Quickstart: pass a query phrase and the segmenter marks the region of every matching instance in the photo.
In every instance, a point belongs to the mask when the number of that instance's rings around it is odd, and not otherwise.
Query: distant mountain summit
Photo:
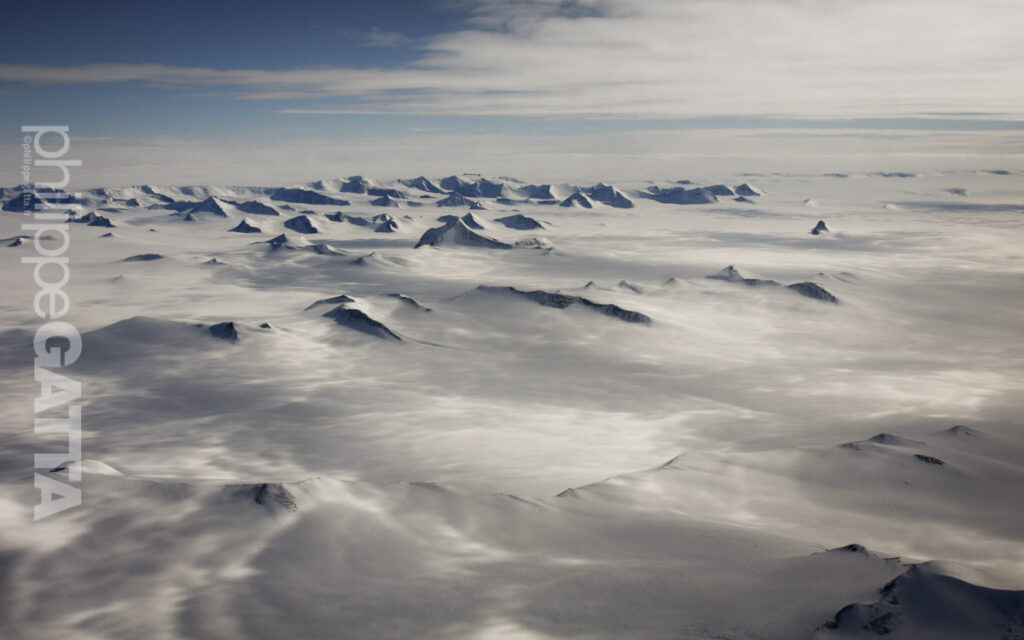
[[[414,248],[428,246],[441,247],[451,245],[502,249],[510,249],[514,246],[478,233],[472,229],[461,219],[457,219],[442,226],[428,230],[422,236]]]
[[[792,284],[786,287],[806,297],[830,303],[838,303],[839,299],[822,287],[812,282],[803,282]]]
[[[587,193],[591,199],[612,207],[619,208],[632,208],[636,205],[620,191],[611,185],[602,182],[588,189]]]
[[[228,209],[226,208],[225,203],[215,196],[211,196],[187,210],[187,213],[194,215],[198,213],[207,213],[226,218],[229,217]]]
[[[778,286],[781,284],[773,280],[750,278],[743,276],[733,265],[729,265],[717,273],[706,277],[710,279],[720,280],[728,282],[744,284],[750,286]]]
[[[498,222],[511,229],[522,230],[532,230],[545,228],[541,222],[533,218],[518,213],[516,214],[495,219]]]
[[[284,227],[303,234],[312,234],[319,233],[320,230],[313,220],[307,215],[300,215],[290,218],[284,222]]]
[[[780,283],[774,280],[752,278],[744,277],[733,265],[729,265],[717,273],[706,277],[710,279],[742,284],[755,287],[765,286],[770,287],[780,287]],[[785,288],[810,298],[825,302],[838,303],[840,300],[822,287],[812,282],[801,282],[788,285]]]
[[[402,183],[411,188],[414,188],[429,193],[439,194],[444,193],[443,189],[436,185],[424,176],[420,176],[416,178],[408,180],[403,180]]]
[[[642,313],[622,308],[617,305],[598,303],[584,297],[540,290],[526,291],[511,287],[490,286],[482,285],[477,287],[476,291],[493,294],[508,295],[525,298],[543,306],[564,309],[576,305],[604,315],[616,318],[625,322],[641,324],[651,324],[653,319]]]
[[[473,230],[484,230],[486,227],[485,223],[478,217],[471,212],[470,212],[460,217],[453,215],[446,215],[440,216],[437,220],[445,224],[450,224],[457,220],[460,220]]]
[[[437,201],[435,206],[442,207],[469,207],[475,205],[476,202],[459,193],[452,192],[447,197]]]
[[[696,204],[708,204],[718,202],[717,197],[711,190],[704,188],[688,188],[680,186],[667,189],[659,189],[651,193],[648,197],[662,203],[687,205]]]
[[[278,216],[281,214],[278,211],[269,205],[259,201],[254,200],[237,203],[235,206],[241,212],[250,214],[263,215]]]
[[[274,191],[271,196],[272,200],[299,204],[314,205],[326,205],[349,206],[350,201],[322,194],[309,189],[299,188],[281,188]]]
[[[230,232],[247,233],[261,233],[263,229],[253,224],[247,219],[243,219],[239,224],[229,230]]]
[[[310,247],[311,243],[302,236],[295,238],[286,234],[280,234],[264,242],[269,245],[271,250],[286,249],[292,250],[297,249],[302,249]]]
[[[594,206],[594,201],[584,193],[581,191],[577,191],[560,202],[559,206],[570,208],[579,208],[592,209]]]

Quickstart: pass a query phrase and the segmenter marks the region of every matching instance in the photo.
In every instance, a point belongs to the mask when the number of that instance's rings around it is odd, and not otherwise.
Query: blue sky
[[[201,180],[205,182],[290,180],[375,171],[390,177],[419,164],[418,174],[477,169],[507,173],[521,167],[586,172],[589,156],[602,171],[616,172],[615,154],[624,170],[666,161],[697,163],[713,157],[716,134],[730,157],[743,154],[732,147],[751,132],[787,130],[807,140],[776,151],[808,161],[843,150],[830,131],[863,132],[864,140],[879,139],[877,132],[905,132],[896,155],[921,155],[959,147],[998,163],[1020,162],[1020,149],[1006,143],[1024,132],[1024,58],[1017,27],[1024,22],[1024,3],[998,0],[955,0],[939,5],[921,0],[651,0],[470,0],[343,2],[188,2],[174,3],[65,2],[10,7],[0,51],[0,114],[13,144],[20,124],[68,124],[83,156],[82,180],[115,183]],[[661,131],[687,150],[645,158],[638,142]],[[855,161],[895,162],[893,144],[849,147]],[[16,171],[1,167],[5,185]],[[751,162],[763,154],[752,141]]]
[[[127,11],[125,2],[52,2],[43,11],[27,3],[14,6],[1,48],[0,64],[75,67],[97,64],[148,64],[228,70],[237,69],[282,70],[309,67],[352,67],[397,68],[418,58],[417,43],[452,25],[461,13],[443,4],[389,0],[371,2],[258,1],[239,3],[188,0],[174,3],[139,3]],[[33,118],[73,123],[83,135],[128,136],[187,134],[205,136],[218,132],[242,135],[253,127],[300,127],[302,118],[283,118],[275,111],[296,105],[294,101],[262,101],[246,104],[217,95],[217,86],[157,88],[145,82],[49,84],[45,82],[4,82],[1,112],[5,122],[15,123]],[[38,37],[43,25],[49,37]]]
[[[304,0],[227,2],[183,0],[172,3],[137,3],[132,7],[123,2],[50,0],[44,8],[23,2],[4,10],[9,26],[3,43],[4,63],[65,65],[113,62],[139,62],[221,68],[257,68],[280,69],[310,65],[339,66],[359,65],[394,66],[416,59],[411,47],[363,47],[381,38],[373,32],[399,33],[409,39],[408,44],[450,28],[463,12],[452,4],[393,0],[375,0],[371,2],[328,2]],[[42,26],[54,36],[41,39],[37,30]]]

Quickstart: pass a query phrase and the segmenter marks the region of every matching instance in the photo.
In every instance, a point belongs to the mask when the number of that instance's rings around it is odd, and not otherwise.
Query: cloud
[[[1018,167],[1023,136],[1018,132],[992,131],[947,132],[906,132],[898,141],[862,132],[810,129],[796,131],[745,129],[652,130],[575,133],[553,130],[508,132],[496,126],[493,132],[455,132],[443,127],[433,132],[395,125],[394,135],[383,133],[360,138],[344,133],[312,133],[288,139],[268,139],[265,135],[229,141],[196,137],[131,139],[75,136],[74,155],[86,160],[74,176],[76,189],[127,184],[237,184],[280,185],[358,173],[385,178],[426,174],[434,177],[471,170],[489,175],[512,175],[528,181],[564,181],[591,184],[599,179],[632,180],[687,178],[713,180],[743,172],[775,172],[781,167],[795,173],[962,170],[966,159],[972,169]],[[0,184],[20,184],[17,166],[0,167]],[[18,146],[0,144],[0,154],[19,154]]]
[[[409,37],[399,32],[391,31],[385,31],[378,28],[374,28],[364,35],[364,43],[366,46],[385,47],[397,47],[408,46],[412,44],[413,40]]]
[[[1024,89],[1011,79],[1024,76],[1024,59],[1016,26],[1024,22],[1024,4],[989,0],[960,0],[937,6],[922,0],[842,2],[835,0],[649,0],[641,4],[619,0],[518,0],[463,2],[466,28],[438,35],[423,44],[423,56],[402,68],[217,69],[143,64],[104,64],[67,67],[0,65],[1,81],[42,84],[141,82],[167,89],[215,88],[230,96],[253,99],[336,100],[324,113],[379,113],[669,117],[713,115],[870,116],[942,111],[1021,112]],[[401,46],[394,33],[372,32],[368,44]]]

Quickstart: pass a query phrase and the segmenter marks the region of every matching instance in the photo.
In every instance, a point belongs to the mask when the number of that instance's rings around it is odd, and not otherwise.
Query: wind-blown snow
[[[82,357],[61,373],[82,383],[83,457],[37,470],[58,481],[82,472],[83,506],[39,522],[32,521],[34,455],[60,449],[61,440],[33,429],[35,284],[26,258],[61,245],[63,231],[23,231],[22,189],[3,190],[0,259],[5,276],[0,349],[0,435],[0,636],[112,638],[818,638],[1011,638],[1022,634],[1024,442],[1019,413],[1024,397],[1021,332],[1024,191],[1008,176],[981,170],[942,175],[890,167],[845,176],[694,175],[683,185],[668,167],[649,182],[531,183],[469,174],[388,181],[355,176],[277,187],[124,187],[83,191],[82,224],[66,223],[71,246],[70,320],[83,336]]]

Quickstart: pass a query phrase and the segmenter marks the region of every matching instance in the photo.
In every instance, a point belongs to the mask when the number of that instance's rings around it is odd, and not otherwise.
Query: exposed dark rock
[[[390,233],[398,231],[399,229],[398,223],[393,219],[391,219],[380,223],[374,230],[375,232],[380,233]]]
[[[468,207],[476,204],[475,202],[458,193],[453,192],[447,196],[447,197],[437,201],[436,206],[441,207]]]
[[[386,194],[375,199],[370,201],[370,204],[374,206],[396,208],[400,206],[399,202],[396,199]]]
[[[361,310],[344,306],[339,306],[323,315],[332,319],[338,324],[383,339],[402,341],[400,337],[381,322],[372,318]]]
[[[261,233],[262,229],[254,225],[250,224],[248,220],[243,219],[239,224],[228,230],[232,232],[245,233]]]
[[[312,309],[318,306],[331,304],[332,305],[337,305],[350,303],[354,303],[355,299],[345,294],[329,298],[318,300],[306,307],[306,311]]]
[[[339,186],[339,191],[347,193],[366,194],[368,189],[372,187],[372,183],[360,176],[351,176]]]
[[[787,288],[807,297],[825,302],[838,303],[839,299],[823,288],[815,283],[811,282],[803,282],[787,285]]]
[[[669,189],[658,190],[647,196],[661,203],[689,205],[690,204],[707,204],[717,202],[717,197],[710,190],[703,188],[697,188],[689,189],[682,187],[677,187]]]
[[[456,175],[451,175],[440,180],[439,184],[442,189],[449,191],[454,191],[463,186],[471,183]]]
[[[722,196],[724,197],[740,195],[757,195],[755,194],[738,194],[726,185],[718,184],[720,185],[714,185],[704,188],[710,193],[716,196]]]
[[[437,218],[436,220],[445,224],[450,224],[457,220],[461,220],[466,226],[476,230],[481,230],[485,229],[485,225],[483,223],[478,217],[471,213],[468,213],[460,217],[453,215],[444,215]]]
[[[750,286],[780,286],[779,283],[773,280],[769,280],[743,277],[740,273],[733,265],[729,265],[717,274],[706,276],[709,279],[723,280],[724,281],[744,284]]]
[[[560,202],[558,206],[567,207],[575,207],[588,209],[592,209],[594,205],[593,201],[585,194],[581,191],[577,191]]]
[[[238,210],[244,213],[260,215],[264,215],[279,216],[280,214],[276,209],[264,203],[255,200],[242,202],[235,205]]]
[[[414,299],[403,294],[395,293],[388,294],[388,296],[399,300],[409,306],[423,312],[432,312],[432,309],[424,306]]]
[[[599,183],[586,191],[590,198],[609,206],[617,208],[632,208],[636,205],[620,191],[611,185],[603,183]]]
[[[241,488],[248,493],[248,494],[255,503],[272,510],[277,509],[282,509],[286,511],[293,512],[298,511],[298,505],[293,494],[283,485],[279,483],[263,483]]]
[[[234,342],[239,340],[239,336],[234,322],[228,321],[209,326],[208,331],[209,329],[210,334],[217,338]]]
[[[968,426],[962,425],[956,425],[947,430],[947,433],[957,436],[968,437],[980,435],[980,432]]]
[[[403,180],[402,183],[409,187],[418,189],[430,193],[444,193],[444,191],[424,176],[420,176],[410,180]]]
[[[325,195],[308,189],[298,188],[281,188],[274,191],[270,197],[272,200],[311,205],[325,205],[346,206],[350,205],[350,201]]]
[[[109,228],[114,228],[115,226],[111,220],[105,216],[99,215],[94,214],[93,218],[87,224],[87,226]]]
[[[524,291],[511,287],[479,286],[478,290],[489,292],[508,293],[526,298],[544,306],[563,309],[573,305],[579,305],[605,315],[617,318],[626,322],[648,324],[652,322],[651,318],[641,313],[621,308],[613,304],[601,304],[579,296],[556,293],[539,290],[531,291]]]
[[[197,213],[207,213],[215,215],[219,217],[228,217],[228,212],[223,203],[216,196],[210,196],[201,202],[188,209],[188,214],[193,215]]]
[[[521,191],[525,193],[528,198],[548,201],[549,200],[557,200],[556,195],[554,194],[552,185],[548,184],[542,185],[528,185],[521,188]]]
[[[430,229],[423,234],[415,247],[456,245],[503,249],[510,249],[514,246],[483,235],[469,228],[460,218],[441,227]]]
[[[397,189],[380,187],[369,187],[366,191],[367,195],[382,197],[386,197],[390,199],[405,199],[406,197],[405,193]]]
[[[299,233],[308,234],[312,234],[319,233],[319,230],[313,220],[308,215],[298,215],[287,220],[283,223],[285,227]]]
[[[519,213],[495,219],[495,221],[500,223],[509,228],[519,230],[526,230],[543,229],[544,225],[539,221],[533,218]]]

